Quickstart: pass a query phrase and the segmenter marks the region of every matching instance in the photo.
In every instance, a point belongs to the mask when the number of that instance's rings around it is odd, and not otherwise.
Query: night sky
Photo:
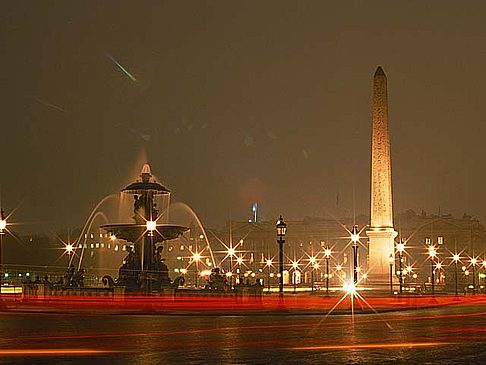
[[[147,159],[158,178],[173,191],[173,200],[190,204],[207,225],[222,225],[226,219],[249,219],[252,201],[258,201],[261,218],[273,220],[282,212],[288,220],[327,214],[350,216],[353,211],[353,193],[357,213],[369,214],[372,75],[379,64],[388,75],[390,128],[392,135],[392,165],[395,213],[408,209],[463,215],[464,211],[485,221],[484,193],[486,147],[484,122],[486,110],[486,3],[481,1],[174,1],[5,1],[0,2],[0,143],[2,154],[0,176],[2,205],[10,210],[20,204],[14,219],[35,224],[29,227],[81,226],[96,202],[130,183]]]

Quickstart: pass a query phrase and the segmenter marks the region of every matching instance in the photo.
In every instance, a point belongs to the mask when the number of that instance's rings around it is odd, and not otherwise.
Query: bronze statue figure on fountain
[[[140,262],[138,255],[134,251],[132,246],[127,246],[126,250],[128,253],[124,260],[122,265],[119,269],[119,274],[115,285],[123,286],[127,287],[128,291],[132,291],[138,289],[139,285],[139,275],[140,269],[139,260]]]

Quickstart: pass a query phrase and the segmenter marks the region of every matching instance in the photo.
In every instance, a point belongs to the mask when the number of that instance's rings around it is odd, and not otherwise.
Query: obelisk
[[[390,145],[390,138],[388,122],[387,79],[383,69],[379,66],[374,74],[373,85],[372,143],[371,182],[371,224],[369,229],[366,233],[369,238],[369,247],[368,274],[369,282],[373,288],[384,289],[390,280],[390,266],[389,262],[390,256],[394,257],[394,238],[398,235],[393,226],[392,189]]]

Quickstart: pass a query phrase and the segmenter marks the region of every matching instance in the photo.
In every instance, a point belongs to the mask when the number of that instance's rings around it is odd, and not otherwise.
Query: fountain
[[[195,250],[193,260],[196,264],[195,273],[194,288],[182,288],[176,291],[185,281],[183,275],[171,280],[169,276],[169,269],[163,257],[164,242],[182,237],[190,228],[180,225],[168,224],[168,212],[170,200],[170,191],[164,186],[156,181],[148,164],[144,164],[139,179],[121,190],[121,200],[133,196],[133,214],[131,223],[108,223],[99,227],[107,233],[106,238],[114,241],[121,240],[128,242],[123,247],[127,254],[120,268],[116,279],[109,275],[103,276],[102,281],[105,287],[83,285],[85,271],[82,267],[83,252],[86,245],[87,233],[95,218],[100,214],[108,221],[105,215],[97,211],[102,203],[115,195],[107,196],[98,204],[90,215],[75,244],[76,248],[82,247],[79,263],[76,270],[70,254],[68,269],[62,279],[52,283],[48,277],[34,282],[23,283],[23,298],[30,300],[35,300],[56,297],[70,298],[75,297],[107,297],[122,302],[127,295],[148,295],[191,296],[204,296],[262,297],[262,287],[258,282],[253,285],[241,282],[234,286],[227,282],[227,275],[218,267],[205,230],[197,216],[187,204],[179,203],[175,205],[195,219],[201,232],[200,239],[204,239],[211,258],[207,266],[214,266],[203,275],[197,268],[201,251]],[[206,277],[207,282],[202,290],[197,284],[199,275]],[[184,272],[180,269],[173,271],[186,274],[188,269],[184,268]],[[79,245],[84,234],[85,242]],[[157,203],[161,206],[160,212]],[[194,258],[198,255],[199,259]]]
[[[103,282],[111,287],[116,286],[125,287],[127,292],[148,294],[162,291],[168,288],[177,288],[184,280],[181,276],[171,281],[168,274],[168,269],[162,257],[163,242],[177,238],[190,229],[186,227],[159,222],[163,216],[159,211],[154,200],[157,196],[170,198],[170,191],[154,179],[148,164],[144,164],[141,172],[140,179],[123,189],[122,193],[134,196],[133,223],[101,225],[101,228],[105,230],[113,237],[133,243],[133,249],[130,245],[127,250],[128,254],[119,270],[119,274],[116,280],[107,275],[103,278]]]

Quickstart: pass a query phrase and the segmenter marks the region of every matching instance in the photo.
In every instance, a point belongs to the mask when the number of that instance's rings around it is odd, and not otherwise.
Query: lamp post
[[[403,254],[405,247],[405,243],[403,239],[401,239],[399,243],[396,244],[397,252],[398,252],[399,268],[399,293],[402,294],[403,290],[403,269],[402,265],[403,261]]]
[[[3,275],[4,277],[3,270],[2,252],[3,248],[3,236],[5,232],[7,226],[7,222],[3,209],[0,209],[0,303],[2,300],[1,291],[3,284]]]
[[[472,284],[473,286],[472,291],[473,289],[472,294],[475,295],[476,291],[476,281],[475,279],[476,275],[475,271],[475,267],[477,263],[477,258],[473,257],[470,261],[472,266],[472,277],[473,275]]]
[[[65,245],[65,251],[68,255],[68,263],[67,267],[69,268],[69,267],[71,263],[71,256],[73,252],[73,245],[70,243],[69,243]]]
[[[438,277],[437,282],[440,283],[442,278],[442,274],[441,272],[442,268],[442,264],[441,262],[437,262],[435,266],[436,270],[437,268],[437,273]]]
[[[279,271],[280,275],[279,282],[279,294],[282,298],[283,296],[283,245],[285,242],[286,228],[287,226],[283,219],[282,215],[281,214],[276,224],[277,234],[277,242],[279,246]]]
[[[434,260],[437,254],[436,249],[434,246],[430,245],[428,248],[430,261],[431,261],[431,285],[432,295],[435,295],[435,279],[434,275],[435,273]]]
[[[267,282],[268,292],[269,294],[271,291],[270,281],[271,275],[270,271],[271,269],[272,263],[273,263],[271,259],[267,259],[266,261],[266,265],[268,269],[268,278]]]
[[[357,285],[358,281],[358,244],[360,237],[359,238],[358,226],[354,225],[352,229],[351,238],[352,242],[353,254],[353,281],[355,286]]]
[[[325,258],[326,262],[326,295],[329,296],[329,263],[330,257],[332,253],[330,248],[328,247],[326,247],[324,251]]]
[[[313,256],[312,255],[309,259],[309,263],[311,268],[311,291],[314,291],[314,271],[316,262],[316,258]]]
[[[458,263],[460,259],[460,255],[458,254],[454,254],[453,257],[454,264],[455,270],[455,296],[458,296]]]
[[[485,258],[482,262],[482,266],[484,270],[485,268],[486,270],[486,260]],[[486,278],[485,280],[486,274],[486,272],[485,274],[483,269],[483,286],[484,285]]]
[[[389,280],[390,290],[390,294],[393,294],[393,271],[394,259],[393,254],[390,254],[389,259],[388,257],[389,265],[389,269],[390,267],[389,274]]]
[[[198,288],[199,267],[199,262],[201,259],[201,254],[197,252],[193,254],[193,257],[192,257],[195,264],[195,288]]]
[[[294,269],[293,274],[293,292],[295,295],[296,291],[297,279],[297,275],[298,267],[299,265],[297,261],[293,261],[292,264],[292,268]]]
[[[463,271],[464,273],[465,278],[466,276],[466,284],[465,295],[466,295],[468,287],[469,287],[469,283],[468,278],[469,274],[469,270],[465,269],[467,268],[465,266]]]
[[[319,270],[320,266],[318,262],[316,262],[313,266],[313,270],[317,270],[315,271]],[[319,272],[317,277],[319,278]]]
[[[238,267],[237,272],[238,270],[238,278],[237,278],[239,283],[241,284],[242,283],[241,274],[241,265],[243,264],[243,260],[244,261],[242,256],[238,256],[236,262],[237,260]]]
[[[230,264],[229,271],[232,275],[230,277],[230,286],[233,287],[233,256],[234,256],[236,252],[234,248],[231,246],[229,247],[227,251],[227,255],[229,256],[230,260]]]
[[[146,254],[145,249],[145,242],[142,246],[142,255],[141,253],[142,261],[142,265],[141,265],[144,283],[145,291],[146,294],[152,291],[151,283],[152,283],[147,274],[146,270],[151,270],[150,260],[145,260],[146,256],[151,257]],[[157,221],[147,220],[146,223],[146,229],[148,233],[149,243],[150,250],[153,250],[154,246],[154,232],[157,228]],[[153,252],[150,252],[150,255],[153,255]]]

